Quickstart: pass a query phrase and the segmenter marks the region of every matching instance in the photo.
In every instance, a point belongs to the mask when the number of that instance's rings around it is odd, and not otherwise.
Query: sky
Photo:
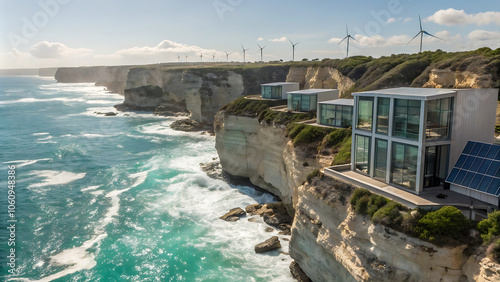
[[[466,51],[483,47],[500,48],[500,4],[498,0],[444,0],[436,1],[394,0],[316,0],[306,1],[290,0],[286,1],[242,0],[119,0],[0,0],[0,69],[76,66],[143,64],[177,62],[243,61],[242,44],[246,50],[245,61],[260,61],[260,44],[263,48],[263,61],[292,60],[292,46],[290,42],[296,43],[295,60],[333,58],[344,58],[346,54],[346,42],[339,43],[346,35],[346,24],[350,35],[357,40],[350,42],[349,55],[360,55],[377,57],[403,53],[415,53],[419,51],[419,37],[407,44],[420,30],[418,19],[421,15],[423,29],[441,39],[425,36],[422,50]]]

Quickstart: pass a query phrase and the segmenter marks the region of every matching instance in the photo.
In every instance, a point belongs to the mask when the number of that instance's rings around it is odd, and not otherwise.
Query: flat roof
[[[285,85],[296,84],[300,84],[297,82],[275,82],[271,83],[261,84],[261,86],[276,86]]]
[[[354,93],[351,95],[356,96],[404,96],[418,99],[439,98],[445,96],[452,96],[458,92],[454,89],[430,88],[425,88],[403,87],[393,88],[377,90],[360,92]]]
[[[319,102],[319,104],[326,104],[337,105],[354,106],[354,99],[338,99],[334,100],[330,100]]]
[[[336,90],[338,89],[303,89],[305,90],[291,91],[286,93],[297,94],[304,94],[309,95],[321,93],[326,92],[331,92]]]

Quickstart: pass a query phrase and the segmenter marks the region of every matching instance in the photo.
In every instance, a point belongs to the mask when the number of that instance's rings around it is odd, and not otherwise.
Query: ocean
[[[178,117],[159,117],[144,112],[121,112],[116,116],[108,117],[94,113],[114,111],[113,105],[122,103],[123,97],[90,84],[59,84],[53,79],[32,76],[16,77],[0,76],[0,216],[0,278],[10,281],[293,281],[288,268],[292,260],[288,255],[288,242],[281,239],[282,249],[264,254],[254,254],[254,245],[278,234],[278,230],[265,233],[265,224],[260,217],[257,222],[249,222],[246,217],[236,222],[226,222],[218,218],[230,209],[260,203],[275,201],[273,196],[246,186],[231,185],[221,180],[210,179],[201,169],[199,163],[209,162],[218,156],[214,147],[215,137],[205,134],[174,131],[169,126]]]

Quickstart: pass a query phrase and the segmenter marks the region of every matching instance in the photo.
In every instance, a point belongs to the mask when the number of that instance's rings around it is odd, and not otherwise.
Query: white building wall
[[[450,158],[449,173],[458,159],[468,141],[478,141],[490,143],[494,143],[495,139],[494,136],[496,116],[496,112],[498,95],[498,89],[457,89],[457,94],[454,103],[454,109],[452,119],[452,139],[450,151]]]
[[[287,92],[296,91],[300,90],[299,89],[299,83],[287,83],[282,85],[282,94],[281,92],[282,99],[287,99],[288,97]]]
[[[332,89],[331,91],[325,92],[319,92],[317,96],[317,102],[320,102],[330,100],[335,100],[339,98],[339,90],[337,89]]]

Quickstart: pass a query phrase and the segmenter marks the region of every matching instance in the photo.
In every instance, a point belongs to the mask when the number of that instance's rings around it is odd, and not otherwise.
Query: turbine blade
[[[347,23],[346,26],[346,35],[349,35]]]
[[[422,31],[423,30],[421,20],[420,14],[419,16],[420,30]]]
[[[339,46],[341,42],[342,43],[346,38],[347,40],[348,36],[344,37],[338,44]]]
[[[357,40],[353,37],[349,35],[350,38],[355,41],[360,42]]]
[[[408,45],[410,43],[417,37],[422,33],[420,32],[418,33],[417,34],[417,35],[412,38],[407,44]]]
[[[300,42],[298,42],[294,44],[294,46],[298,45]]]
[[[444,41],[444,40],[429,33],[425,31],[422,32],[427,35],[435,38],[440,40]]]
[[[258,44],[256,45],[260,46],[258,47],[262,49],[262,47]]]

